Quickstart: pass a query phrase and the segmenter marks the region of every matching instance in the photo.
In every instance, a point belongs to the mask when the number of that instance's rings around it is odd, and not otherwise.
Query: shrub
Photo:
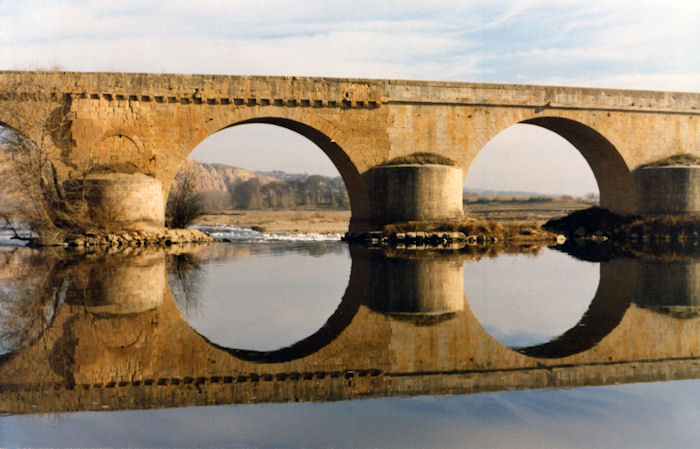
[[[177,174],[166,204],[165,221],[166,226],[172,228],[184,228],[192,224],[197,218],[203,214],[204,208],[203,199],[200,193],[195,192],[195,181],[194,174],[190,171],[185,171]]]

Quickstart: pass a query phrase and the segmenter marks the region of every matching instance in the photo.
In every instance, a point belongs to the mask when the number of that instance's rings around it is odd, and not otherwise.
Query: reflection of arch
[[[329,136],[326,131],[322,130],[317,127],[286,118],[265,116],[242,120],[219,128],[215,132],[236,126],[248,124],[268,124],[282,127],[306,137],[317,146],[326,154],[337,169],[347,189],[351,210],[350,230],[367,228],[362,224],[369,216],[369,201],[366,190],[362,181],[357,167],[333,137]]]
[[[33,142],[28,133],[26,132],[18,126],[15,125],[4,119],[0,115],[0,130],[4,129],[16,135],[29,140]]]
[[[10,124],[0,120],[0,132],[4,131],[6,135],[14,136],[14,139],[18,139],[20,142],[27,143],[35,148],[37,146],[34,140],[33,140],[25,133],[21,130],[15,127]],[[0,144],[4,143],[3,140],[0,140]],[[12,141],[10,139],[10,144]]]
[[[350,325],[365,297],[370,277],[370,265],[367,257],[356,257],[351,246],[352,263],[348,285],[339,306],[322,327],[313,334],[287,347],[269,351],[259,351],[229,348],[216,344],[202,335],[198,334],[211,345],[243,360],[261,363],[280,363],[295,360],[315,353],[332,342]]]
[[[634,213],[637,208],[637,198],[633,180],[629,168],[620,154],[609,140],[592,128],[579,122],[569,119],[557,117],[537,117],[520,122],[545,128],[559,135],[571,143],[581,154],[590,166],[598,185],[600,193],[600,206],[617,213]]]
[[[559,337],[545,343],[527,347],[513,348],[519,352],[532,357],[547,358],[561,358],[582,352],[593,347],[617,327],[633,299],[636,286],[636,267],[634,261],[629,259],[616,259],[609,262],[602,262],[600,266],[600,279],[597,291],[588,309],[578,323]]]

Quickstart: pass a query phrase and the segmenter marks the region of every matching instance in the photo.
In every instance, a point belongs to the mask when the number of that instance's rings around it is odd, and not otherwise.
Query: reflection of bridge
[[[657,313],[644,295],[644,309],[633,304],[640,287],[649,287],[637,278],[645,265],[639,261],[619,259],[601,264],[601,283],[588,313],[572,331],[583,344],[562,353],[563,342],[555,340],[549,350],[532,357],[503,346],[485,332],[465,302],[455,303],[452,292],[442,299],[423,295],[421,286],[439,279],[457,288],[462,275],[455,258],[436,259],[432,268],[427,259],[390,260],[355,249],[348,288],[339,309],[318,332],[288,348],[269,352],[255,352],[215,347],[189,327],[175,305],[166,282],[163,255],[151,254],[120,261],[120,270],[105,269],[115,265],[108,259],[70,268],[72,284],[50,328],[27,347],[0,360],[0,411],[15,413],[112,409],[154,408],[212,404],[332,400],[394,395],[463,394],[507,389],[567,387],[694,378],[700,377],[700,328],[697,314],[679,318],[673,314]],[[379,271],[400,276],[401,267],[420,280],[412,281],[416,288],[409,301],[398,304],[387,291],[387,282],[370,275]],[[151,280],[145,288],[132,283],[127,292],[112,289],[130,278],[143,279],[146,273]],[[691,296],[697,294],[697,261],[684,271],[692,275],[687,281]],[[162,299],[154,298],[150,292],[160,284]],[[420,316],[446,315],[446,319],[420,319]]]
[[[155,75],[114,73],[0,72],[0,122],[38,142],[47,128],[52,131],[49,143],[60,156],[55,163],[65,178],[75,177],[88,167],[100,166],[114,172],[129,171],[152,176],[165,194],[182,161],[200,141],[223,128],[246,123],[266,123],[282,126],[306,136],[320,147],[337,167],[348,188],[352,210],[351,230],[362,230],[409,212],[420,219],[460,214],[462,177],[482,147],[500,131],[518,122],[537,125],[557,133],[572,143],[589,163],[600,188],[601,205],[616,212],[700,212],[700,169],[649,172],[637,170],[641,165],[680,153],[700,154],[700,94],[490,84],[283,77],[238,77],[195,75]],[[103,204],[96,209],[113,218],[153,196],[154,184],[134,175],[122,176],[107,188],[131,194],[121,196],[120,203]],[[459,169],[424,168],[394,176],[384,170],[374,177],[371,169],[389,160],[416,152],[429,152],[453,159]],[[399,183],[400,198],[383,190],[387,179]]]

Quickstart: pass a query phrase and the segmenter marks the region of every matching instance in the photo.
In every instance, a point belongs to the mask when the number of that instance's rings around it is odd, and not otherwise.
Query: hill
[[[329,209],[349,209],[349,202],[344,183],[340,177],[331,178],[319,175],[291,174],[281,171],[257,172],[224,164],[203,163],[189,158],[181,167],[180,174],[189,173],[193,178],[196,192],[199,193],[207,209],[314,209],[318,208]]]

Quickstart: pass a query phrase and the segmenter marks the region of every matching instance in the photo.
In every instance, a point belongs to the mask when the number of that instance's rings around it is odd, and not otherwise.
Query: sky
[[[700,91],[700,3],[696,0],[666,2],[645,0],[469,1],[360,1],[174,0],[168,1],[0,0],[0,70],[60,67],[64,70],[355,77],[537,84],[682,91]],[[254,169],[282,169],[295,172],[336,173],[323,154],[308,143],[277,136],[270,137],[269,154],[257,155]],[[265,128],[249,130],[231,128],[228,138],[220,138],[215,148],[201,149],[208,159],[238,165],[249,164],[250,145],[269,133]],[[561,160],[571,174],[586,166],[580,158],[576,164],[566,145],[545,146],[536,143],[522,148],[550,161]],[[570,182],[563,187],[584,192],[592,190],[589,184]],[[555,181],[544,181],[546,191],[561,189]],[[504,174],[492,173],[487,179],[513,179]],[[525,181],[524,190],[533,178],[521,175],[514,180]],[[494,156],[502,165],[508,159]]]

